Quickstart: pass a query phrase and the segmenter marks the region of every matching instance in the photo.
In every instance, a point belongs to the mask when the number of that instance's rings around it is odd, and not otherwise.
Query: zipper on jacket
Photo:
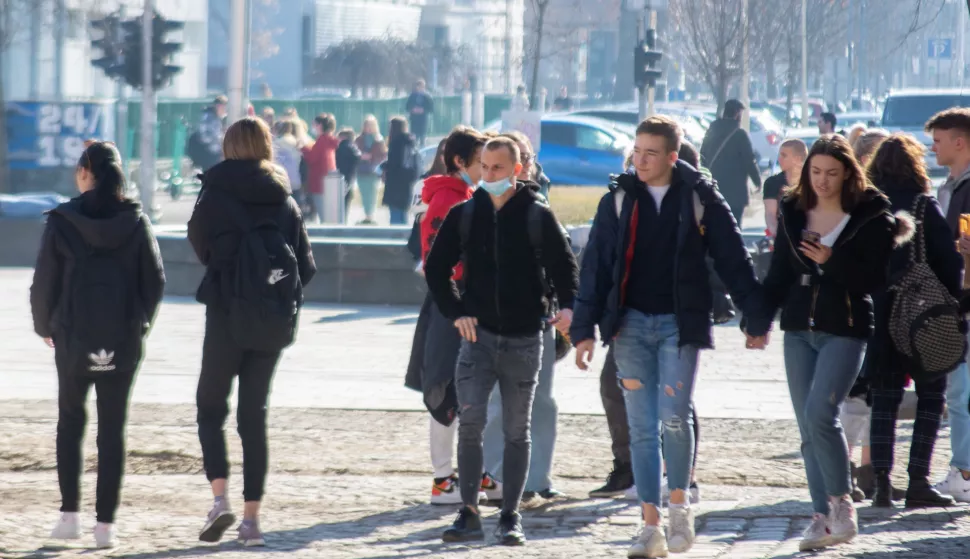
[[[499,236],[498,228],[499,222],[498,209],[494,207],[495,213],[493,234],[494,236],[494,247],[495,273],[495,302],[497,321],[500,332],[502,324],[501,319],[500,296],[500,291]]]
[[[818,294],[819,290],[819,286],[815,285],[813,288],[812,299],[809,314],[809,329],[812,330],[815,328],[815,324],[814,315]]]
[[[845,297],[845,300],[847,305],[848,315],[848,325],[851,329],[854,325],[854,321],[853,319],[851,299],[849,294],[847,290]]]

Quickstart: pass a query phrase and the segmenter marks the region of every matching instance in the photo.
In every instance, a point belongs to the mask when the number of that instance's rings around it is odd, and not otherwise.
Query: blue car
[[[625,155],[632,144],[632,136],[613,123],[594,118],[574,116],[545,116],[541,122],[541,147],[538,154],[538,158],[546,174],[555,186],[575,185],[580,186],[607,184],[609,175],[622,172]]]

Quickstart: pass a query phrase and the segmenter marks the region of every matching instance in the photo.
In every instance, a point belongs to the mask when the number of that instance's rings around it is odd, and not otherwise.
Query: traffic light
[[[647,32],[646,39],[635,47],[634,64],[635,62],[634,75],[635,83],[640,88],[655,87],[657,81],[662,78],[663,72],[659,67],[663,57],[663,53],[656,49],[656,31],[650,28]]]
[[[182,67],[170,64],[171,58],[182,49],[183,43],[166,42],[166,35],[184,28],[184,22],[168,20],[156,13],[153,22],[153,31],[152,35],[153,41],[152,55],[153,71],[153,87],[157,89],[166,86],[171,83],[174,75],[182,71]]]
[[[100,31],[101,37],[91,41],[92,47],[100,50],[102,54],[101,58],[93,59],[91,64],[96,67],[101,68],[108,77],[115,78],[119,76],[122,70],[121,33],[121,22],[118,16],[109,15],[99,20],[90,21],[91,27],[96,31]]]
[[[182,67],[173,65],[169,63],[172,57],[183,48],[183,44],[166,41],[166,34],[184,28],[184,22],[166,20],[156,12],[153,18],[152,27],[152,86],[155,90],[169,85],[174,75],[181,71]],[[128,85],[140,90],[143,86],[143,47],[142,18],[138,17],[121,23],[124,33],[122,70],[119,74]]]

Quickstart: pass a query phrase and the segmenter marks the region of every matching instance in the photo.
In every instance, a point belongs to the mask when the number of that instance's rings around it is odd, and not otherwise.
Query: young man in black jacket
[[[694,450],[691,398],[700,349],[713,347],[713,309],[706,257],[713,257],[716,272],[728,288],[736,304],[742,309],[757,287],[755,272],[730,208],[713,183],[689,165],[678,160],[681,133],[676,121],[658,115],[639,124],[634,149],[634,170],[619,176],[600,202],[583,258],[581,287],[570,335],[577,347],[577,366],[586,370],[595,344],[594,326],[598,324],[603,341],[612,341],[627,410],[634,478],[643,510],[644,528],[629,551],[628,557],[665,557],[669,551],[684,552],[692,547],[695,535],[692,512],[687,494]],[[670,496],[669,542],[660,523],[662,465],[659,443],[661,419]]]
[[[506,545],[521,545],[525,540],[518,511],[530,459],[530,416],[542,355],[541,330],[551,311],[545,287],[551,282],[561,310],[550,321],[565,332],[572,319],[572,305],[577,289],[577,268],[570,246],[551,211],[539,202],[537,194],[530,188],[516,186],[515,178],[521,171],[519,148],[510,138],[494,138],[482,151],[483,181],[470,200],[451,209],[442,225],[424,267],[428,286],[443,316],[453,320],[463,338],[455,374],[460,414],[458,464],[463,507],[453,525],[443,534],[444,541],[455,542],[485,539],[477,506],[483,471],[482,437],[490,394],[497,381],[505,407],[504,424],[503,508],[499,523],[499,540]],[[461,294],[452,280],[452,269],[461,260],[464,264],[465,289]],[[543,246],[532,246],[531,219],[539,219]]]

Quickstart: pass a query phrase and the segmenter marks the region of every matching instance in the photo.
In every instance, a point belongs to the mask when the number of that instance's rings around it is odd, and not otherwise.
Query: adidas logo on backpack
[[[97,353],[91,353],[88,357],[92,363],[88,368],[89,371],[94,372],[107,372],[115,370],[116,366],[112,362],[115,356],[114,352],[108,352],[104,349],[102,349]]]

